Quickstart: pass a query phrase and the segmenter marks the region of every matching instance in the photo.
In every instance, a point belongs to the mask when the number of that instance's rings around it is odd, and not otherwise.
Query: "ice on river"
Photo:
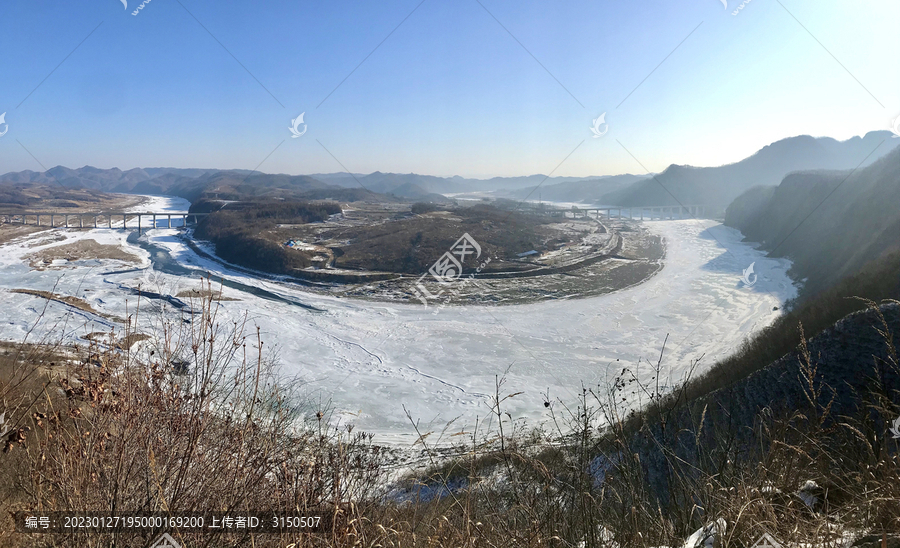
[[[749,335],[772,322],[779,312],[772,310],[797,293],[786,273],[791,263],[783,259],[771,259],[744,242],[739,232],[710,220],[647,221],[647,228],[666,239],[665,267],[646,283],[618,292],[590,298],[511,306],[448,306],[436,314],[418,304],[382,303],[352,300],[310,293],[297,286],[259,279],[198,256],[176,237],[176,230],[148,230],[143,237],[165,250],[184,267],[202,270],[318,308],[321,312],[226,287],[224,294],[240,300],[223,302],[219,321],[238,320],[247,312],[251,323],[260,326],[266,348],[277,351],[283,373],[302,377],[312,398],[332,401],[345,420],[376,434],[376,442],[401,443],[415,438],[402,406],[432,430],[457,417],[455,430],[489,414],[489,396],[494,392],[495,376],[505,376],[504,393],[524,392],[509,402],[507,411],[534,424],[546,419],[545,395],[572,403],[582,387],[605,383],[626,367],[634,368],[641,362],[640,374],[647,380],[652,374],[646,364],[657,360],[663,340],[669,335],[663,366],[664,385],[678,381],[694,360],[701,359],[700,371],[731,352]],[[121,272],[122,267],[93,261],[72,262],[60,270],[32,271],[20,258],[37,248],[26,245],[49,235],[49,231],[0,247],[0,290],[6,305],[0,311],[0,338],[20,340],[45,305],[39,298],[8,292],[14,288],[50,290],[83,298],[99,311],[124,318],[126,305],[133,309],[135,297],[121,290],[118,284],[135,286],[145,271]],[[51,303],[45,325],[64,324],[72,338],[110,322]],[[144,268],[150,266],[150,253],[127,242],[124,231],[96,230],[65,233],[69,242],[83,237],[124,246],[140,257]],[[186,209],[184,201],[159,197],[155,208]],[[750,288],[741,281],[742,271],[753,263],[758,279]]]

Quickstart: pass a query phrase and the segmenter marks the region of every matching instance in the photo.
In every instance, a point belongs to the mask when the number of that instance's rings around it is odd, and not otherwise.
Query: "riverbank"
[[[580,253],[568,249],[528,262],[528,270],[482,272],[473,276],[474,284],[460,284],[453,290],[453,299],[445,303],[451,306],[482,304],[504,305],[523,304],[549,300],[576,299],[606,294],[642,284],[662,269],[665,256],[665,243],[660,236],[654,234],[643,224],[623,219],[597,223],[603,231],[599,234],[608,237],[595,249]],[[373,273],[367,276],[354,271],[343,271],[339,269],[305,269],[292,275],[274,275],[232,264],[217,256],[212,245],[193,239],[189,232],[181,239],[193,252],[224,267],[257,277],[300,285],[306,291],[373,302],[405,303],[421,307],[415,285],[424,283],[431,294],[439,294],[443,288],[427,275],[423,278],[391,273]]]
[[[283,379],[300,381],[303,395],[334,404],[337,419],[376,434],[376,444],[407,444],[416,439],[402,405],[428,429],[439,429],[456,417],[458,429],[485,415],[496,375],[505,376],[505,389],[524,392],[509,402],[509,412],[536,426],[547,420],[545,397],[574,401],[576,387],[606,383],[626,366],[647,382],[653,374],[645,362],[655,361],[668,334],[663,384],[673,385],[699,359],[698,371],[731,353],[744,339],[771,323],[781,312],[773,310],[796,293],[787,274],[788,260],[768,258],[742,240],[740,233],[711,221],[686,220],[645,223],[647,231],[666,242],[665,266],[647,281],[626,289],[592,297],[504,306],[462,304],[441,309],[401,303],[368,301],[320,292],[275,279],[263,279],[201,256],[179,238],[179,230],[147,230],[136,243],[137,232],[101,230],[43,231],[0,247],[0,291],[6,305],[0,312],[0,339],[19,341],[31,330],[35,338],[62,324],[66,341],[73,342],[92,332],[123,328],[105,318],[50,301],[30,295],[11,292],[17,288],[77,297],[99,312],[126,319],[140,304],[139,331],[150,333],[159,326],[153,318],[164,311],[180,314],[168,301],[137,296],[134,289],[150,280],[170,296],[201,287],[200,276],[208,273],[225,282],[222,301],[216,319],[224,325],[245,319],[260,328],[260,334]],[[32,270],[24,256],[57,245],[61,234],[69,244],[80,238],[118,247],[137,256],[137,264],[124,264],[113,259],[70,261],[57,270]],[[759,279],[751,289],[740,283],[741,272],[753,261]],[[153,267],[169,260],[177,267],[167,271]],[[639,406],[638,396],[628,404]]]

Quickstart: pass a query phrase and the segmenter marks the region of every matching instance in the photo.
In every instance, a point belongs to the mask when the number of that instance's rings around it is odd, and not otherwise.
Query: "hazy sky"
[[[643,2],[596,0],[446,0],[318,1],[152,0],[134,17],[137,0],[102,0],[63,2],[56,0],[5,0],[0,6],[0,113],[6,112],[7,133],[0,138],[0,173],[51,166],[240,168],[293,174],[343,171],[337,160],[353,172],[385,171],[484,177],[550,173],[575,176],[644,172],[662,170],[669,164],[716,165],[733,162],[780,138],[801,134],[845,138],[888,127],[900,111],[900,1],[751,0],[735,15],[739,1],[705,0],[650,0]],[[306,134],[291,139],[290,121],[305,111]],[[606,112],[607,134],[593,139],[591,121]]]

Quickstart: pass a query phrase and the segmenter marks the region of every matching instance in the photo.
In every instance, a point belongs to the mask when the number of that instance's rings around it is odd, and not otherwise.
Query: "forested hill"
[[[726,211],[725,223],[741,231],[748,240],[761,243],[762,249],[780,257],[789,257],[794,263],[791,273],[797,280],[806,279],[802,295],[810,296],[840,279],[857,271],[870,261],[900,247],[900,149],[895,149],[868,167],[853,171],[821,171],[796,173],[788,176],[776,187],[751,189],[736,199]]]

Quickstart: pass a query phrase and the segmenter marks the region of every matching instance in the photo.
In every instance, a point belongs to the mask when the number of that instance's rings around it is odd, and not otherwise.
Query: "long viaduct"
[[[566,217],[571,213],[573,218],[585,217],[608,218],[623,218],[645,220],[657,220],[699,218],[706,213],[707,206],[701,205],[691,205],[687,206],[655,206],[633,207],[576,207],[568,208],[552,207],[536,208],[532,211],[553,215],[565,214]]]
[[[88,228],[131,229],[174,228],[189,226],[195,224],[209,213],[159,212],[121,212],[87,213],[43,212],[17,212],[15,213],[0,213],[0,223],[15,224],[53,228]]]

